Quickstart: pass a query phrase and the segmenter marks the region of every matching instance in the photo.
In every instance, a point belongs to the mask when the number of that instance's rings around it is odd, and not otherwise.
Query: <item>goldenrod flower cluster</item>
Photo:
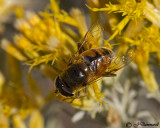
[[[33,120],[31,116],[30,123],[31,127],[39,125],[43,128],[43,120],[39,111],[40,107],[44,106],[44,103],[49,101],[54,98],[71,103],[74,107],[79,108],[86,110],[92,109],[94,106],[90,100],[86,99],[76,99],[74,100],[70,99],[66,99],[61,95],[56,96],[55,92],[51,90],[48,96],[44,97],[38,86],[31,76],[30,73],[33,67],[38,67],[43,74],[54,81],[54,80],[67,64],[68,61],[72,56],[77,49],[77,45],[76,42],[80,40],[86,33],[87,29],[84,16],[82,12],[78,9],[72,9],[69,16],[67,12],[60,10],[59,5],[57,1],[52,0],[50,5],[46,8],[45,12],[40,12],[39,15],[32,12],[26,12],[23,16],[19,17],[20,12],[16,10],[16,15],[18,15],[17,20],[15,23],[15,26],[21,33],[14,36],[14,44],[6,39],[3,39],[1,46],[9,55],[8,59],[10,70],[11,81],[5,83],[2,76],[1,93],[2,91],[1,97],[3,100],[1,101],[2,105],[2,110],[4,114],[2,119],[7,121],[3,124],[0,125],[4,127],[10,127],[8,126],[4,126],[8,124],[8,117],[13,116],[12,120],[15,127],[26,127],[23,121],[29,114],[33,115]],[[23,87],[22,77],[23,77],[19,64],[17,60],[21,61],[26,64],[31,66],[28,75],[28,85],[30,89],[31,94],[27,94],[26,90]],[[91,95],[100,102],[102,102],[99,96],[103,97],[96,83],[94,83],[91,90],[93,94]],[[63,23],[70,25],[78,29],[80,36],[75,32],[68,26]],[[40,119],[41,124],[35,123],[36,119]],[[50,13],[48,12],[53,11]]]
[[[158,84],[153,73],[148,64],[150,56],[150,53],[154,53],[153,52],[157,54],[157,58],[159,61],[160,52],[159,54],[160,45],[159,30],[160,24],[159,26],[160,18],[160,12],[159,8],[160,4],[157,0],[152,3],[146,0],[137,1],[135,0],[121,0],[116,4],[112,4],[112,1],[105,5],[107,7],[100,8],[96,8],[88,6],[89,9],[93,11],[103,11],[107,12],[106,17],[106,19],[112,30],[112,34],[111,35],[108,39],[107,41],[114,39],[118,40],[116,42],[120,43],[120,45],[119,50],[124,51],[126,50],[126,47],[130,47],[132,46],[136,47],[136,51],[135,62],[136,63],[145,82],[149,91],[154,92],[158,90]],[[119,19],[117,14],[121,14],[121,19]]]

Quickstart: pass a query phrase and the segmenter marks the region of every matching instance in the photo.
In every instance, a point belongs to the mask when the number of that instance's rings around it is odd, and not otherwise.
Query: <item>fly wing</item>
[[[102,27],[100,23],[98,22],[97,22],[93,24],[87,32],[81,42],[78,43],[78,49],[76,53],[75,51],[75,53],[70,60],[68,65],[72,65],[70,64],[74,63],[76,57],[83,52],[92,48],[99,47],[101,46],[102,40],[102,34],[103,30],[102,32]]]
[[[103,78],[104,77],[112,77],[116,76],[115,72],[125,67],[126,66],[134,59],[135,55],[133,50],[129,50],[128,52],[124,54],[120,53],[116,53],[118,54],[114,57],[113,58],[111,62],[111,63],[104,72],[98,75],[91,75],[89,80],[88,81],[88,85],[92,84],[97,81]]]
[[[80,43],[81,45],[78,50],[81,50],[82,46],[84,50],[84,51],[95,47],[100,47],[102,42],[102,33],[103,31],[102,26],[99,22],[95,22],[97,23],[93,24],[86,34],[83,39]]]
[[[106,70],[106,73],[115,74],[113,73],[125,67],[126,66],[134,59],[135,55],[133,50],[129,50],[128,52],[124,54],[120,53],[119,53],[114,57],[113,58],[111,62],[111,63]]]

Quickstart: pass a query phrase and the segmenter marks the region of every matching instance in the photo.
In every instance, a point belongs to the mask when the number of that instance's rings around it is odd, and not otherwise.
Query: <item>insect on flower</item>
[[[59,93],[66,97],[73,97],[75,93],[75,92],[79,91],[84,88],[100,79],[100,78],[107,77],[111,77],[116,76],[115,72],[124,67],[131,62],[132,58],[131,53],[130,55],[128,51],[126,54],[118,54],[114,57],[114,52],[110,49],[106,47],[99,47],[95,46],[99,38],[101,30],[102,29],[100,24],[94,24],[88,31],[81,42],[78,43],[78,50],[69,61],[68,65],[56,79],[55,86],[56,84],[56,93]]]

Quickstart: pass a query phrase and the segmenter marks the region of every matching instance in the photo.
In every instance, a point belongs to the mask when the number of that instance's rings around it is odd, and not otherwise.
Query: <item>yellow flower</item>
[[[32,114],[31,113],[31,118],[29,124],[29,128],[44,128],[44,121],[42,116],[39,110],[34,110]]]
[[[7,21],[7,18],[8,20],[11,12],[12,14],[12,12],[17,10],[18,8],[22,8],[22,7],[26,1],[24,0],[25,1],[11,0],[0,0],[0,32],[4,31],[3,30],[3,26],[2,23]]]
[[[109,14],[106,16],[110,26],[111,27],[113,32],[109,39],[105,41],[106,46],[109,40],[115,39],[116,44],[120,45],[119,46],[118,50],[120,53],[126,51],[130,48],[134,46],[135,48],[135,61],[141,73],[142,77],[146,84],[149,91],[154,92],[159,89],[158,88],[158,84],[153,73],[148,64],[151,52],[156,52],[159,58],[160,40],[159,36],[160,36],[159,30],[160,26],[159,27],[160,17],[159,8],[154,7],[153,4],[150,3],[146,0],[137,1],[131,0],[120,0],[117,4],[113,4],[110,2],[103,8],[92,8],[87,5],[88,8],[93,11],[107,11]],[[115,13],[121,13],[122,15],[121,19],[116,15],[113,14]],[[109,22],[114,19],[116,19],[116,23]],[[150,22],[154,25],[149,25],[146,23]],[[157,6],[159,3],[155,1],[154,1]],[[121,36],[118,36],[118,32],[119,34]]]
[[[25,128],[27,127],[24,120],[30,115],[31,115],[30,122],[30,127],[40,126],[39,127],[39,128],[43,128],[44,127],[43,120],[42,116],[40,115],[39,108],[43,106],[44,102],[44,99],[43,94],[38,91],[38,86],[35,81],[32,80],[31,76],[28,76],[28,84],[30,88],[28,89],[31,89],[27,91],[23,88],[22,78],[23,76],[21,73],[20,66],[17,60],[14,58],[8,55],[9,71],[10,71],[9,74],[11,79],[7,81],[4,81],[4,79],[1,74],[0,77],[0,86],[1,90],[0,97],[0,127],[5,128],[9,128],[9,119],[11,119],[11,121],[14,127],[17,128]],[[38,121],[42,122],[37,125],[36,122]],[[28,91],[31,93],[29,94],[27,94]],[[3,85],[3,89],[2,87]]]
[[[69,14],[63,10],[59,9],[59,3],[55,0],[51,0],[51,2],[46,8],[45,12],[40,12],[40,16],[32,12],[28,12],[24,14],[24,18],[17,19],[15,26],[22,34],[17,34],[14,38],[14,44],[13,44],[6,40],[2,40],[2,48],[7,52],[19,60],[27,64],[31,65],[30,72],[33,67],[37,66],[47,77],[51,78],[54,82],[56,77],[63,71],[63,69],[67,64],[70,59],[77,49],[77,42],[82,40],[87,31],[87,29],[84,14],[78,9],[72,9]],[[46,102],[50,99],[55,97],[59,100],[65,101],[72,104],[73,106],[78,107],[84,109],[89,109],[94,103],[89,103],[91,99],[83,99],[83,102],[77,98],[71,102],[72,99],[68,100],[61,95],[57,96],[53,92],[46,97]],[[92,97],[102,104],[100,97],[104,97],[103,96],[99,89],[97,84],[90,85],[93,94]],[[69,27],[64,24],[71,25],[77,29],[80,35],[80,37]],[[43,104],[43,100],[40,99],[40,104]],[[38,94],[36,94],[35,98],[37,98],[38,103]],[[29,85],[35,85],[30,81]],[[42,16],[42,18],[39,17]]]
[[[114,27],[112,27],[112,30],[114,30],[114,32],[110,37],[108,40],[109,41],[113,39],[117,34],[121,34],[121,32],[124,28],[129,22],[130,20],[134,20],[137,21],[139,19],[146,18],[150,21],[157,25],[159,25],[160,19],[160,14],[158,10],[157,11],[153,11],[157,9],[152,6],[154,5],[148,4],[150,3],[146,1],[148,0],[142,0],[139,2],[137,2],[133,0],[124,0],[126,1],[121,0],[120,2],[119,0],[119,4],[111,4],[111,1],[108,5],[107,3],[105,8],[92,8],[88,6],[87,7],[93,11],[107,11],[109,13],[122,13],[122,15],[123,19]]]
[[[129,39],[126,37],[122,37],[127,40],[128,39],[128,43],[132,45],[133,46],[137,46],[136,51],[135,61],[138,66],[139,69],[143,78],[147,85],[148,90],[152,92],[156,92],[154,91],[158,90],[158,83],[157,83],[154,75],[148,64],[151,52],[156,52],[154,53],[159,54],[160,44],[160,39],[159,37],[160,35],[158,26],[154,25],[151,26],[147,28],[143,28],[139,34],[133,38],[132,36],[132,39]]]

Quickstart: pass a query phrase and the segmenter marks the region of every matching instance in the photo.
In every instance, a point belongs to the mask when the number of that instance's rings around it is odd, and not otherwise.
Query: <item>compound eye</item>
[[[73,94],[71,90],[63,83],[59,76],[56,78],[56,87],[59,92],[63,95],[66,96],[70,96],[68,97],[73,96]]]
[[[74,95],[71,91],[70,89],[69,89],[65,86],[63,86],[61,91],[62,95],[70,97]]]
[[[62,86],[61,79],[60,81],[59,75],[56,79],[56,83],[54,84],[56,84],[56,88],[58,88],[59,90],[60,86]]]

